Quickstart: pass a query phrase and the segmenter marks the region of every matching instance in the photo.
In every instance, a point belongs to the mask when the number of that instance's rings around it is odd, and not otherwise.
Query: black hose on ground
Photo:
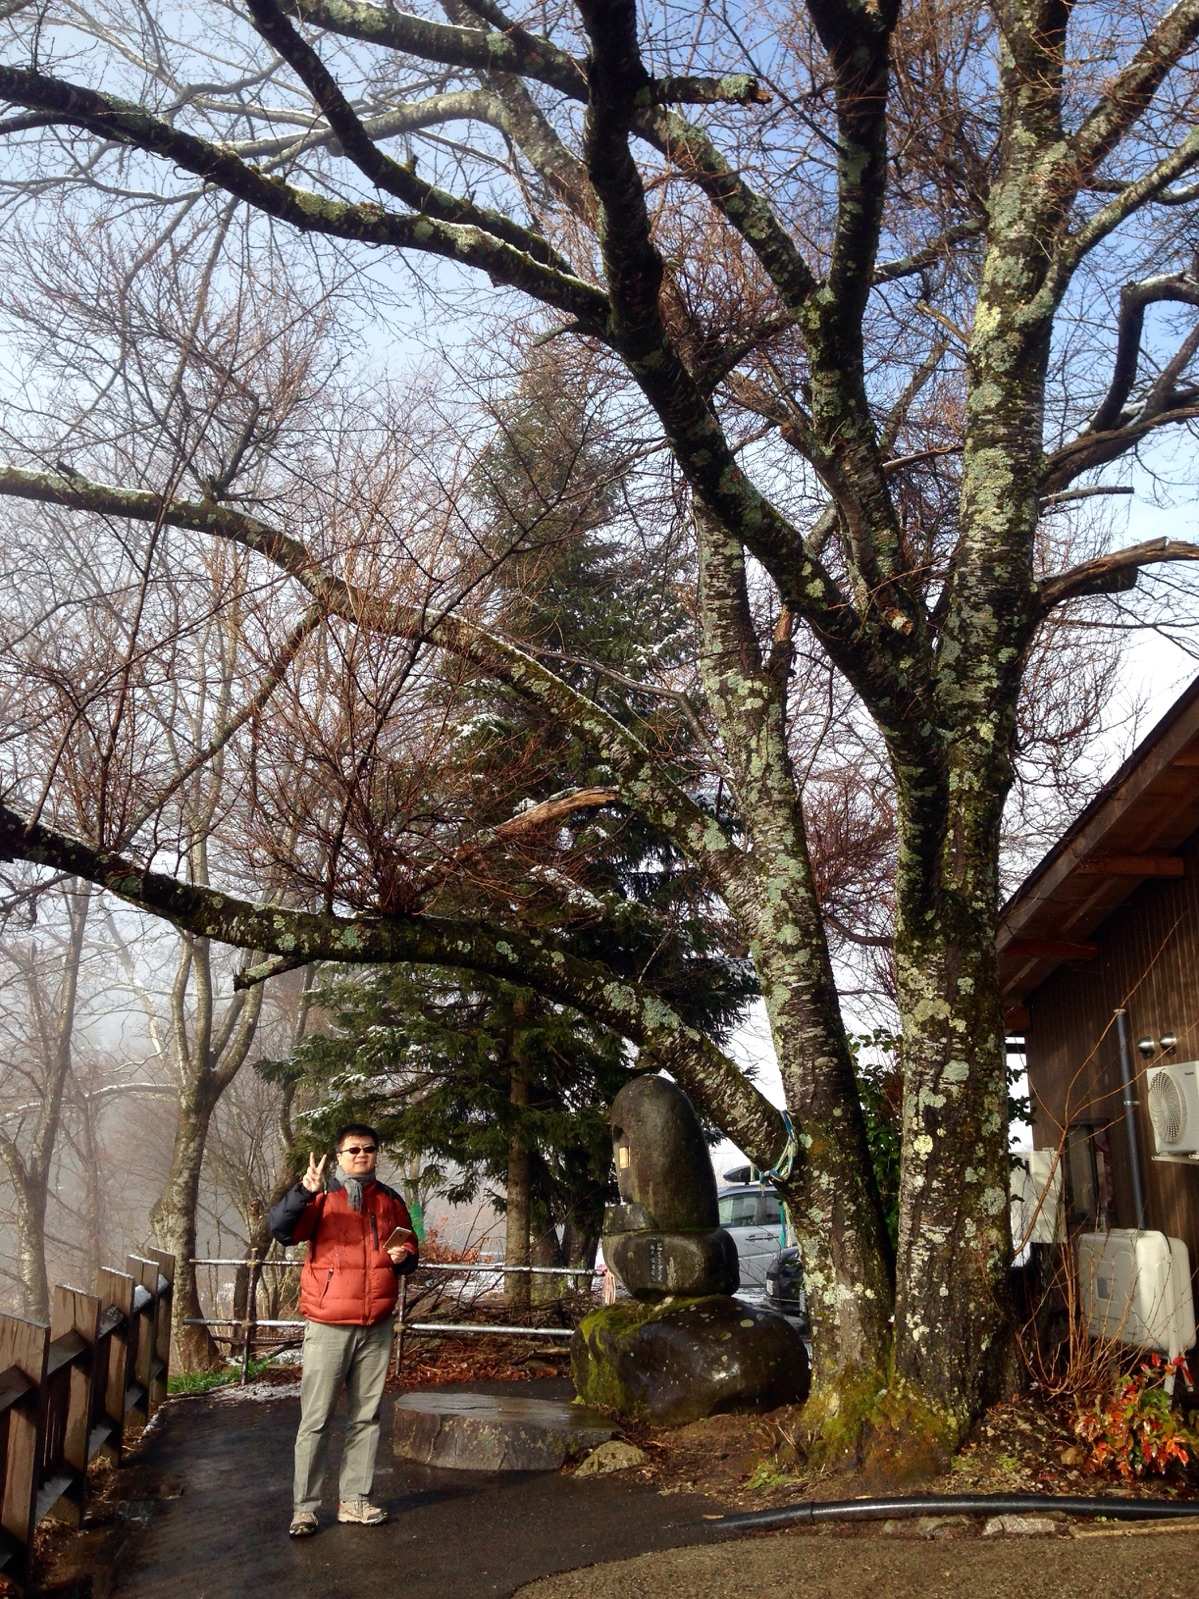
[[[1115,1520],[1158,1519],[1199,1516],[1199,1502],[1095,1496],[1079,1497],[1027,1494],[968,1494],[944,1496],[927,1495],[883,1497],[833,1501],[809,1501],[775,1508],[724,1515],[708,1524],[739,1530],[756,1530],[833,1521],[861,1521],[937,1515],[1014,1515],[1055,1512],[1084,1517],[1105,1517]]]

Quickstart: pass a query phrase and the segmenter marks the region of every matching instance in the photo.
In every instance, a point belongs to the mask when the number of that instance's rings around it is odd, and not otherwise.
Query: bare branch
[[[472,224],[453,224],[425,216],[396,215],[370,203],[346,203],[263,175],[227,149],[176,130],[138,106],[100,92],[20,68],[0,65],[0,96],[35,109],[54,111],[64,122],[155,154],[219,187],[259,211],[289,223],[301,231],[429,253],[481,269],[497,281],[516,287],[600,332],[607,321],[607,301],[601,290],[567,273],[555,270],[486,230]]]
[[[1056,508],[1066,504],[1094,497],[1123,496],[1132,495],[1135,491],[1131,485],[1094,485],[1076,489],[1064,490],[1049,494],[1042,498],[1041,503],[1044,508]]]
[[[1056,305],[1078,264],[1092,249],[1145,204],[1154,199],[1174,180],[1199,160],[1199,128],[1190,134],[1179,146],[1136,181],[1125,186],[1117,197],[1097,212],[1072,234],[1067,235],[1055,252],[1039,302],[1050,310]]]
[[[772,98],[769,90],[752,74],[736,73],[716,78],[681,76],[651,80],[649,91],[655,103],[709,104],[722,103],[739,105],[768,104]]]
[[[1041,485],[1041,494],[1049,494],[1067,486],[1084,471],[1120,458],[1147,436],[1160,429],[1199,417],[1199,391],[1188,391],[1174,395],[1171,405],[1147,414],[1143,412],[1132,420],[1107,432],[1081,435],[1060,448],[1047,459]]]
[[[307,961],[322,959],[371,964],[405,961],[487,972],[587,1011],[627,1038],[653,1050],[667,1071],[699,1093],[721,1126],[747,1151],[758,1150],[773,1162],[786,1143],[779,1114],[707,1038],[686,1024],[658,994],[553,942],[509,928],[443,918],[395,917],[353,920],[325,914],[255,904],[153,872],[110,851],[97,850],[42,825],[29,826],[9,807],[0,803],[0,859],[16,856],[75,874],[199,937]]]
[[[509,841],[558,822],[582,809],[599,809],[619,800],[619,791],[611,788],[590,788],[563,792],[520,811],[506,821],[469,840],[453,853],[449,865],[458,864],[474,857],[496,844]]]
[[[153,494],[92,483],[76,473],[68,477],[0,468],[0,495],[31,499],[197,531],[253,551],[296,580],[316,600],[326,616],[345,618],[357,627],[399,637],[424,639],[469,661],[536,702],[552,708],[611,763],[620,778],[622,800],[659,824],[730,893],[745,863],[733,843],[713,827],[712,817],[660,772],[649,750],[622,724],[522,650],[454,616],[375,596],[332,575],[299,541],[233,508],[205,502],[165,501]]]
[[[571,268],[542,237],[516,224],[501,213],[480,207],[420,179],[413,168],[397,162],[378,149],[314,49],[303,39],[272,0],[246,0],[257,31],[295,71],[319,105],[345,153],[374,185],[418,211],[448,223],[474,226],[568,277]]]
[[[1083,431],[1083,435],[1109,431],[1123,421],[1133,420],[1121,416],[1135,382],[1139,363],[1145,312],[1149,305],[1164,302],[1187,303],[1199,307],[1199,280],[1180,274],[1152,278],[1125,286],[1121,293],[1117,346],[1112,376],[1107,394]]]
[[[1094,558],[1058,575],[1040,581],[1038,588],[1040,610],[1044,613],[1069,600],[1088,595],[1125,591],[1134,586],[1140,573],[1145,567],[1162,563],[1199,561],[1199,543],[1159,538]]]
[[[877,286],[918,274],[944,258],[954,246],[969,239],[982,236],[983,222],[972,220],[954,226],[908,256],[876,264],[871,281]]]
[[[1101,96],[1070,141],[1069,159],[1078,185],[1084,184],[1144,113],[1167,74],[1199,38],[1199,0],[1179,0],[1157,21],[1129,62],[1105,85]]]

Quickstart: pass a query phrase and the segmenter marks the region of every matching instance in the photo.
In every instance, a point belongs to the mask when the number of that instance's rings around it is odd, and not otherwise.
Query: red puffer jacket
[[[378,1180],[365,1187],[361,1212],[352,1211],[344,1190],[335,1180],[329,1190],[312,1196],[298,1183],[270,1213],[271,1233],[283,1243],[308,1241],[309,1247],[300,1282],[300,1312],[306,1319],[329,1324],[370,1325],[392,1314],[397,1298],[399,1276],[413,1270],[418,1260],[414,1252],[397,1267],[381,1246],[396,1226],[411,1228],[411,1218],[402,1197]]]

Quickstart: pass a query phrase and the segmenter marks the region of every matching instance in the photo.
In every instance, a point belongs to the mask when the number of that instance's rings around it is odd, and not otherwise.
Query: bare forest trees
[[[100,598],[104,620],[84,630],[63,629],[51,650],[39,648],[17,659],[41,692],[36,740],[48,769],[59,768],[83,814],[118,807],[117,828],[133,834],[169,800],[176,806],[180,867],[189,881],[207,887],[214,818],[235,803],[225,782],[225,745],[255,706],[236,703],[247,641],[238,616],[246,606],[244,565],[219,558],[169,578],[144,567],[128,590],[111,578],[115,544],[99,529],[91,544],[68,539],[40,551],[29,583],[31,545],[18,533],[10,541],[11,572],[27,579],[14,593],[18,615],[45,604],[52,612],[64,585],[84,580]],[[206,278],[212,255],[189,274],[178,262],[131,284],[125,261],[101,256],[93,267],[104,292],[89,293],[61,239],[40,253],[36,268],[42,299],[32,304],[15,295],[14,331],[46,357],[109,387],[112,412],[124,419],[123,447],[153,418],[164,471],[174,473],[183,460],[234,480],[257,469],[253,432],[262,411],[276,410],[260,427],[267,436],[293,400],[291,385],[303,381],[304,361],[289,345],[287,326],[248,335],[236,316],[206,322]],[[171,1097],[175,1112],[168,1167],[150,1219],[156,1240],[176,1256],[175,1335],[179,1355],[189,1366],[212,1364],[219,1349],[205,1328],[187,1325],[203,1315],[193,1258],[203,1229],[200,1193],[208,1133],[215,1108],[252,1053],[262,1013],[264,990],[227,996],[228,975],[207,939],[182,932],[173,937],[166,985],[159,987],[164,952],[143,948],[136,927],[119,926],[108,911],[106,956],[110,982],[139,1019],[161,1095]],[[66,980],[53,1016],[55,1060],[32,1146],[27,1117],[6,1155],[19,1197],[18,1232],[37,1241],[36,1210],[59,1124],[60,1090],[74,1048],[74,991]],[[110,780],[113,755],[153,760],[151,784],[132,795]],[[148,675],[140,653],[146,630],[157,625],[164,648]],[[101,1214],[103,1194],[94,1162],[80,1168],[95,1185],[94,1212]],[[77,969],[83,946],[83,926],[73,931],[68,951]],[[22,1247],[23,1276],[45,1251]],[[74,413],[76,437],[88,433],[87,406]],[[310,338],[320,319],[294,310]],[[243,340],[251,351],[238,371],[235,353]],[[278,1163],[278,1141],[271,1137],[266,1157]],[[52,327],[45,320],[46,302],[56,305]],[[42,1302],[31,1288],[26,1302],[35,1309]],[[83,884],[84,914],[93,889]]]
[[[118,294],[181,262],[194,269],[197,303],[178,307],[196,372],[217,301],[236,309],[235,374],[250,324],[288,346],[286,308],[312,298],[337,320],[348,351],[364,325],[398,340],[405,306],[465,318],[480,365],[531,344],[571,383],[601,383],[612,430],[658,495],[651,533],[634,502],[612,537],[657,539],[671,596],[686,590],[693,632],[689,663],[646,656],[621,674],[574,681],[546,639],[496,629],[460,451],[430,438],[431,395],[375,377],[350,404],[343,367],[324,370],[324,412],[269,405],[141,405],[135,431],[86,345],[56,390],[31,341],[0,477],[32,542],[60,527],[111,552],[112,591],[137,595],[135,625],[108,623],[103,593],[78,582],[9,645],[27,658],[69,617],[109,631],[107,677],[49,755],[34,756],[38,685],[12,699],[0,844],[9,855],[96,883],[187,930],[248,949],[246,984],[310,959],[438,962],[506,977],[598,1018],[656,1055],[779,1183],[800,1224],[824,1398],[952,1437],[991,1391],[1003,1350],[1008,1239],[1003,1030],[994,952],[1002,813],[1020,758],[1020,686],[1041,638],[1062,619],[1096,619],[1151,566],[1195,559],[1199,546],[1152,539],[1117,547],[1077,517],[1127,482],[1134,453],[1199,415],[1194,265],[1196,0],[1136,5],[786,0],[753,14],[582,0],[509,14],[492,0],[443,0],[411,13],[358,0],[256,0],[201,8],[213,32],[186,31],[173,11],[62,10],[51,1],[7,11],[0,65],[7,205],[30,229],[76,229],[85,274],[126,253]],[[906,1085],[898,1257],[893,1260],[875,1193],[831,961],[845,906],[826,922],[812,848],[815,768],[796,731],[825,681],[883,759],[875,779],[894,826],[892,951]],[[679,1016],[675,972],[613,964],[603,927],[624,905],[576,898],[555,825],[564,810],[607,809],[660,830],[700,875],[757,972],[788,1097],[784,1124],[708,1035]],[[243,718],[227,743],[239,808],[213,817],[213,883],[188,876],[185,809],[159,786],[149,704],[168,679],[184,699],[200,692],[177,644],[216,610],[204,570],[236,567]],[[549,811],[515,804],[506,822],[473,828],[472,786],[430,675],[443,659],[509,686],[587,755]],[[641,698],[636,725],[611,710],[613,685]],[[467,429],[462,391],[441,401],[441,419]],[[586,956],[559,935],[582,922],[595,934]]]
[[[0,1123],[0,1156],[13,1190],[20,1296],[27,1315],[49,1319],[49,1285],[46,1262],[46,1226],[56,1148],[66,1100],[71,1088],[86,927],[93,896],[90,885],[72,885],[65,899],[65,926],[43,925],[38,935],[8,945],[4,951],[8,993],[18,1004],[4,1007],[5,1105]]]

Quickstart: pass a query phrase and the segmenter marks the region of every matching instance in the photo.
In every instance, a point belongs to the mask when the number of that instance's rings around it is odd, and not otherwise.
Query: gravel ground
[[[1199,1591],[1199,1529],[1104,1534],[1099,1535],[928,1540],[901,1537],[788,1534],[759,1535],[712,1546],[673,1549],[547,1577],[517,1590],[517,1599],[629,1599],[633,1596],[687,1595],[689,1599],[747,1599],[784,1594],[789,1599],[933,1599],[1075,1599],[1079,1595],[1119,1594],[1120,1599],[1193,1599]]]

